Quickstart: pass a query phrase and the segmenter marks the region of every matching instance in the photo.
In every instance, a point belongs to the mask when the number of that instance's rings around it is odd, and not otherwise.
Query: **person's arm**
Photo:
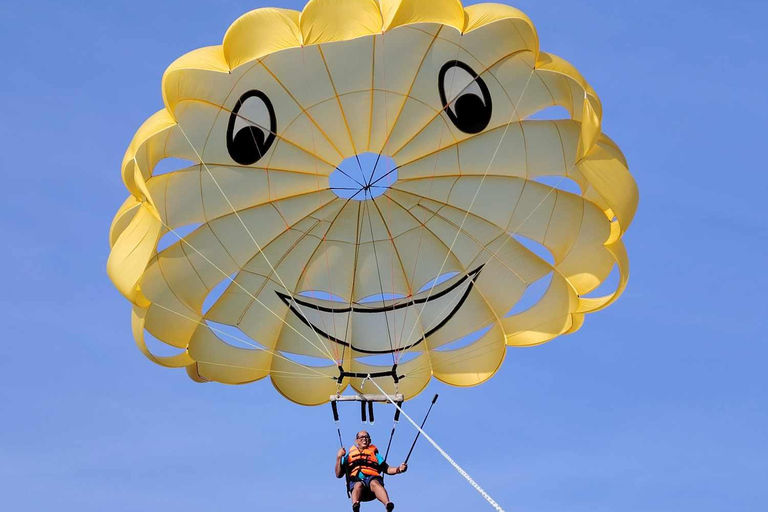
[[[407,464],[404,463],[399,466],[395,467],[389,466],[386,468],[385,473],[388,475],[394,475],[406,472],[407,470]]]
[[[346,454],[346,450],[342,447],[338,452],[335,467],[335,474],[338,479],[344,477],[345,473],[343,466],[344,460],[343,460]]]

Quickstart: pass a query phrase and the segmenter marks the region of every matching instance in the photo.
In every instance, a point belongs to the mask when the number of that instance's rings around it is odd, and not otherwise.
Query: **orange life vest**
[[[355,445],[350,448],[347,460],[347,468],[351,477],[357,476],[359,472],[369,476],[376,476],[380,474],[380,467],[377,456],[378,450],[373,444],[362,450]]]

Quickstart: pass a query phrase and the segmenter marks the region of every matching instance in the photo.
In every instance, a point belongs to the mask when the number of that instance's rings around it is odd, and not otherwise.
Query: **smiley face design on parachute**
[[[139,128],[123,160],[122,176],[130,195],[113,220],[108,275],[133,305],[133,333],[141,352],[159,365],[185,368],[192,380],[240,384],[268,377],[281,393],[298,404],[320,404],[336,391],[340,367],[352,374],[375,373],[385,365],[398,364],[399,390],[407,399],[419,393],[433,376],[451,385],[470,386],[486,381],[500,368],[508,346],[533,346],[580,329],[587,314],[609,306],[623,291],[629,268],[622,240],[637,207],[637,190],[618,145],[602,134],[602,103],[573,65],[542,51],[531,20],[517,9],[493,3],[462,7],[457,0],[310,0],[302,12],[272,8],[252,10],[231,24],[220,45],[201,48],[179,58],[165,72],[162,83],[164,107]],[[616,267],[620,276],[616,290],[599,297],[590,295]],[[186,160],[168,173],[160,163],[167,159]],[[149,333],[166,351],[158,355],[147,342]],[[360,379],[346,377],[342,384],[361,388]],[[560,114],[535,118],[554,105]]]
[[[329,307],[307,299],[276,291],[279,297],[302,322],[324,338],[363,354],[383,354],[403,350],[410,350],[448,323],[465,301],[483,266],[456,278],[445,288],[434,294],[432,287],[419,298],[381,300],[381,305],[351,303],[345,307]],[[478,134],[489,124],[492,111],[492,100],[486,82],[467,64],[459,61],[451,61],[442,66],[435,82],[444,111],[456,128],[467,134]],[[275,139],[277,131],[277,121],[274,107],[265,92],[251,89],[240,97],[231,112],[226,135],[227,149],[233,160],[242,165],[253,165],[266,155]],[[371,326],[370,333],[391,333],[387,324],[417,319],[426,308],[438,308],[441,312],[432,325],[417,332],[410,326],[408,338],[394,346],[384,349],[363,348],[334,334],[327,332],[327,325],[348,324],[353,318],[362,315],[375,318],[366,322]],[[419,308],[421,312],[406,311],[406,308]],[[365,192],[366,186],[361,186],[357,192]],[[369,341],[376,335],[368,334]]]

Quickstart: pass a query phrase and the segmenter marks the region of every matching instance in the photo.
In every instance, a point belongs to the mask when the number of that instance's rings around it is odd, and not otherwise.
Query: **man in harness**
[[[341,478],[348,474],[348,489],[351,494],[353,512],[359,512],[361,501],[371,501],[374,497],[384,504],[388,512],[394,510],[394,504],[390,501],[382,480],[381,473],[392,475],[404,473],[408,466],[404,463],[397,467],[390,467],[379,453],[377,448],[371,442],[370,435],[365,431],[361,431],[356,436],[355,445],[350,448],[349,456],[343,447],[338,451],[335,469],[336,478]]]

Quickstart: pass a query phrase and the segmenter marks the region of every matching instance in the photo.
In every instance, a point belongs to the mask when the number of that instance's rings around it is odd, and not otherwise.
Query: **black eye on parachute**
[[[448,116],[456,127],[464,133],[475,134],[484,130],[489,124],[492,113],[492,102],[490,92],[486,84],[471,67],[461,61],[450,61],[441,68],[438,80],[439,93],[444,108]]]
[[[256,90],[251,90],[240,97],[230,116],[227,132],[227,149],[232,159],[239,164],[244,165],[254,164],[264,156],[274,142],[277,125],[274,108],[270,100],[263,92]]]

